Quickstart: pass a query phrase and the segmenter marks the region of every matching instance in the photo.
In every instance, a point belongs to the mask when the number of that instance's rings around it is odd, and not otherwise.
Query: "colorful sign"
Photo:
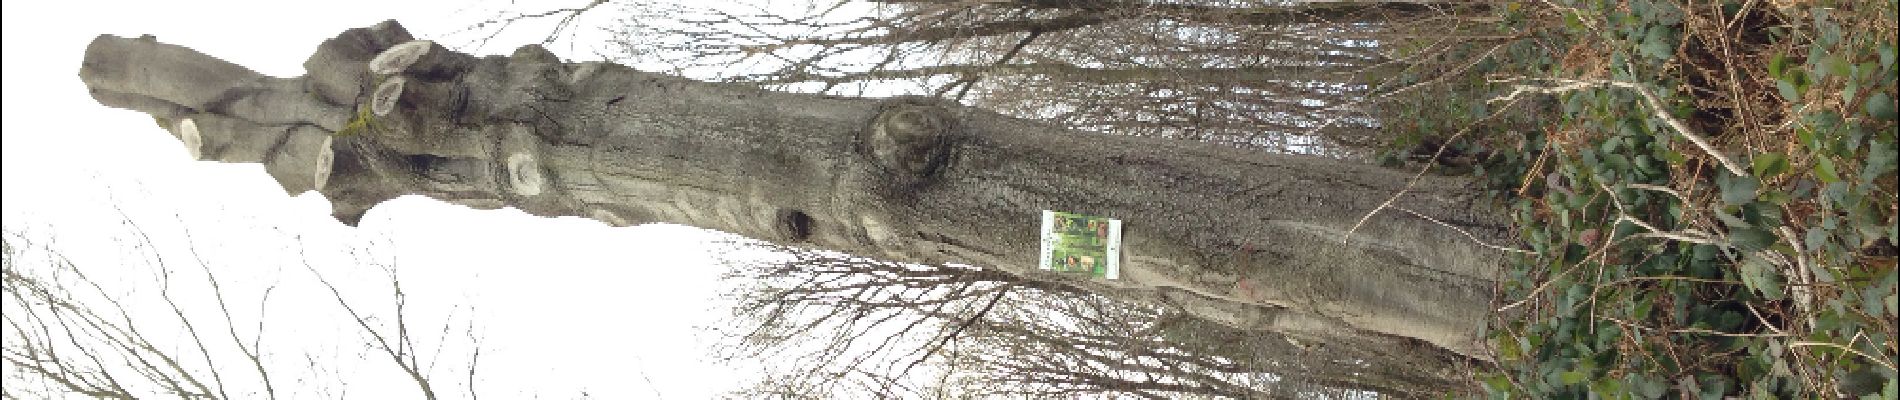
[[[1064,212],[1043,210],[1040,235],[1041,245],[1039,268],[1060,273],[1073,273],[1118,280],[1121,242],[1121,220]]]

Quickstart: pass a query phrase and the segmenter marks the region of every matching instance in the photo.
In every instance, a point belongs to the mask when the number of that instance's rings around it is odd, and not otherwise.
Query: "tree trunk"
[[[1360,218],[1406,186],[1411,174],[1315,157],[1269,155],[1191,142],[1083,133],[932,100],[846,98],[771,92],[744,86],[699,82],[602,63],[564,63],[535,45],[510,55],[477,58],[413,39],[394,21],[347,31],[317,48],[302,78],[271,78],[185,48],[149,40],[100,36],[89,46],[80,75],[101,104],[149,113],[163,121],[203,160],[262,163],[290,193],[314,189],[333,201],[335,218],[351,226],[372,206],[401,195],[416,194],[481,209],[511,206],[539,216],[581,216],[620,226],[662,221],[724,231],[760,239],[904,262],[970,264],[1103,293],[1163,299],[1195,315],[1244,329],[1270,330],[1326,342],[1376,342],[1446,351],[1482,359],[1480,334],[1502,254],[1472,240],[1497,241],[1509,236],[1505,218],[1453,179],[1429,176],[1348,236]],[[1039,211],[1047,208],[1124,219],[1123,279],[1089,280],[1037,271]]]

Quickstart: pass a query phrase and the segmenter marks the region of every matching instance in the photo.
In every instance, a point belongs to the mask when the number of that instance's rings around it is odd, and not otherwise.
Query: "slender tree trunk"
[[[1107,84],[1154,81],[1223,83],[1228,82],[1246,82],[1256,84],[1271,82],[1293,82],[1309,85],[1312,81],[1348,84],[1364,84],[1366,79],[1391,76],[1402,70],[1403,65],[1394,63],[1375,67],[1364,67],[1352,65],[1318,66],[1297,65],[1221,68],[1127,67],[1121,68],[1088,68],[1060,62],[1029,64],[975,65],[943,65],[897,70],[878,70],[829,76],[802,74],[760,80],[754,83],[771,84],[818,82],[838,84],[864,81],[924,78],[943,75],[967,75],[971,74],[1048,76],[1057,77],[1062,81]]]
[[[904,262],[970,264],[1104,293],[1164,299],[1195,315],[1240,328],[1278,331],[1294,337],[1383,341],[1482,358],[1480,336],[1501,254],[1473,242],[1509,236],[1503,216],[1462,188],[1464,181],[1426,176],[1389,208],[1349,233],[1362,216],[1408,185],[1408,173],[1313,157],[1278,156],[1189,142],[1081,133],[965,107],[917,99],[867,99],[770,92],[743,86],[699,82],[602,63],[563,63],[539,47],[527,46],[511,55],[477,58],[415,40],[393,21],[347,32],[319,47],[302,78],[271,78],[179,46],[102,35],[90,45],[80,74],[99,102],[158,116],[200,159],[263,163],[290,193],[314,189],[333,201],[336,218],[352,226],[369,207],[401,195],[416,194],[482,209],[510,206],[541,216],[582,216],[619,226],[668,221],[756,238]],[[1038,212],[1044,208],[1108,216],[1126,221],[1122,280],[1086,280],[1036,271]]]

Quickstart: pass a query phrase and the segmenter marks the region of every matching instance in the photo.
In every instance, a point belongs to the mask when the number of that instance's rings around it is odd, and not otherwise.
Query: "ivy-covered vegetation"
[[[1396,161],[1422,141],[1441,140],[1447,153],[1479,155],[1467,172],[1483,176],[1490,192],[1512,205],[1527,253],[1507,269],[1490,335],[1499,367],[1478,377],[1492,398],[1896,398],[1896,163],[1896,7],[1894,1],[1796,1],[1554,0],[1501,6],[1500,31],[1510,42],[1469,46],[1470,71],[1455,71],[1435,94],[1396,97],[1413,115],[1396,128],[1404,137],[1385,158]]]

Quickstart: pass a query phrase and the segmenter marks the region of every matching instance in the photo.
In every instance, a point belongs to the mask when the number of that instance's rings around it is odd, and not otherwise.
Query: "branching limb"
[[[404,343],[408,341],[406,337],[395,339],[396,343],[392,344],[392,340],[384,336],[369,324],[369,318],[363,315],[351,306],[339,289],[319,272],[309,263],[305,261],[304,266],[331,292],[333,297],[344,310],[373,341],[372,345],[379,349],[395,363],[418,387],[426,399],[436,399],[433,388],[429,381],[412,361],[412,357],[405,358]],[[398,294],[398,308],[401,303],[400,294]]]

